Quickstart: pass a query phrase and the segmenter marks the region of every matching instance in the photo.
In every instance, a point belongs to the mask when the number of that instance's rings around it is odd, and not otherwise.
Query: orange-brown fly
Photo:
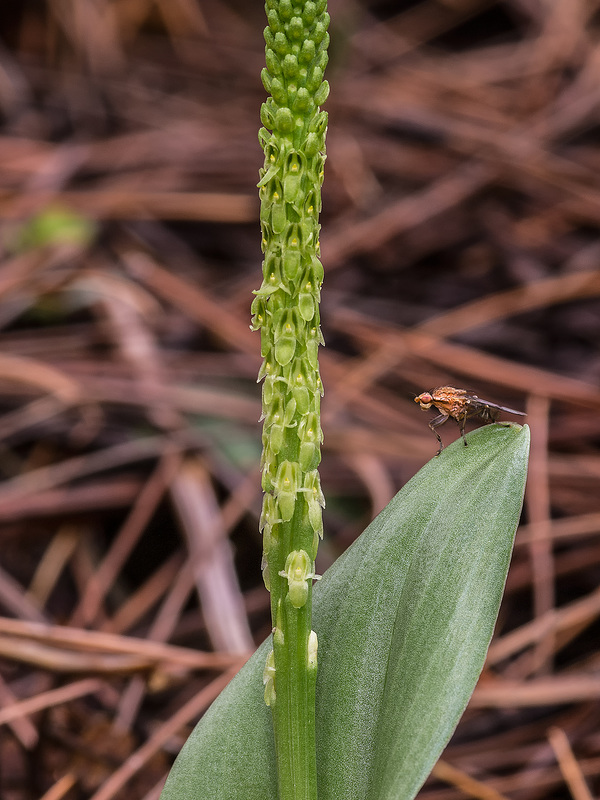
[[[482,399],[470,391],[449,386],[443,386],[421,394],[414,398],[416,403],[419,403],[422,409],[429,409],[432,405],[441,413],[430,422],[429,426],[436,436],[440,446],[437,455],[441,453],[443,445],[440,435],[436,429],[443,424],[451,417],[459,424],[461,435],[466,446],[465,428],[466,422],[469,418],[478,417],[485,423],[496,422],[501,412],[522,416],[527,416],[523,413]]]

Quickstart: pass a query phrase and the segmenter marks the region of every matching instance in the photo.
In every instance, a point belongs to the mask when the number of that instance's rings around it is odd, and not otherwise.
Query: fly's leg
[[[460,434],[462,437],[465,447],[469,445],[466,439],[465,433],[465,429],[467,418],[466,412],[459,420],[460,430]]]
[[[436,436],[439,444],[439,449],[435,456],[439,456],[444,446],[441,437],[436,428],[443,424],[449,419],[449,415],[442,413],[429,422],[429,426]]]
[[[479,415],[483,422],[486,424],[497,422],[499,416],[501,412],[501,409],[492,408],[488,406],[481,411]]]

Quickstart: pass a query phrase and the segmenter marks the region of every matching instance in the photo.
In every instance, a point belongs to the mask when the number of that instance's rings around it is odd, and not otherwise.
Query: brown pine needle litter
[[[99,3],[61,2],[9,4],[0,19],[0,227],[0,790],[6,800],[156,800],[174,757],[196,721],[269,630],[269,600],[260,575],[260,450],[259,341],[248,329],[251,297],[260,269],[257,178],[262,159],[256,136],[261,90],[263,8],[227,0]],[[589,799],[600,794],[600,237],[598,74],[600,1],[456,0],[450,1],[333,3],[330,119],[321,242],[326,279],[323,295],[323,487],[329,502],[318,571],[322,573],[434,451],[434,439],[412,398],[435,387],[462,387],[494,404],[527,412],[532,432],[531,468],[522,525],[487,666],[460,725],[419,798]],[[443,444],[460,433],[446,425]]]

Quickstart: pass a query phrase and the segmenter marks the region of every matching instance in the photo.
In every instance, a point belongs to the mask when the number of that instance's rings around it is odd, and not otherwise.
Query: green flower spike
[[[316,636],[311,629],[311,594],[318,537],[322,534],[322,496],[317,468],[321,457],[320,401],[322,386],[318,368],[318,348],[323,342],[320,326],[319,303],[324,270],[319,257],[319,218],[324,170],[327,115],[318,108],[328,96],[328,84],[324,79],[329,39],[326,0],[266,0],[268,26],[264,31],[266,68],[262,72],[263,85],[270,95],[262,106],[259,140],[266,156],[258,184],[261,203],[260,218],[263,254],[263,281],[252,302],[252,330],[260,330],[262,363],[258,378],[263,381],[263,430],[262,485],[266,494],[261,517],[263,536],[263,574],[270,591],[274,631],[273,648],[265,670],[265,701],[272,707],[281,800],[316,799],[316,767],[314,717],[316,670]]]

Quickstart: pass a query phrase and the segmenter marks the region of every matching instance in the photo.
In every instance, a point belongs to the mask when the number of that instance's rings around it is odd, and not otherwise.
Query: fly
[[[485,423],[496,422],[501,412],[522,416],[527,416],[522,412],[508,408],[480,398],[472,392],[448,386],[443,386],[421,394],[414,398],[422,409],[429,409],[432,405],[441,413],[430,422],[429,426],[436,436],[440,446],[437,455],[441,453],[443,446],[441,437],[436,429],[443,424],[451,417],[459,424],[461,436],[466,447],[465,427],[467,419],[478,417]]]

